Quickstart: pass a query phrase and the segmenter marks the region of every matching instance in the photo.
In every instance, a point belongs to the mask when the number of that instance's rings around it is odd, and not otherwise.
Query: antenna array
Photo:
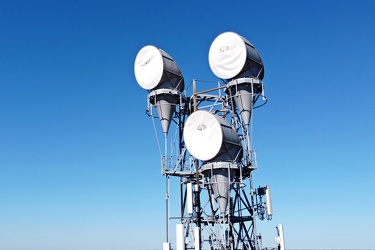
[[[185,96],[183,77],[175,61],[164,51],[149,44],[140,50],[136,58],[134,68],[136,78],[139,85],[148,91],[149,113],[152,118],[152,110],[155,109],[161,124],[166,143],[171,124],[175,127],[178,133],[178,151],[176,156],[169,155],[165,144],[165,153],[162,157],[162,174],[166,176],[166,240],[163,245],[163,250],[170,250],[172,246],[170,238],[170,220],[176,220],[176,237],[175,250],[198,249],[220,250],[225,249],[262,249],[261,237],[256,232],[256,218],[270,220],[272,216],[270,186],[253,188],[252,171],[257,170],[256,153],[251,146],[250,127],[253,109],[266,103],[263,84],[264,70],[263,62],[254,46],[246,39],[233,32],[226,32],[219,35],[212,43],[209,53],[209,62],[212,72],[222,80],[211,88],[201,91],[197,91],[200,81],[192,80],[193,92],[191,96]],[[180,198],[179,196],[180,214],[176,217],[170,217],[170,200],[169,181],[170,177],[179,178]],[[278,242],[284,244],[283,238],[279,237]]]

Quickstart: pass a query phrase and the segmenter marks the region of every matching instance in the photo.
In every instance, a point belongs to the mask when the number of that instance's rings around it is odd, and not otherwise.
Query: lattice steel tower
[[[206,249],[214,250],[231,249],[248,249],[255,250],[262,249],[261,238],[256,229],[256,219],[272,219],[272,209],[269,186],[254,188],[251,174],[257,167],[256,155],[251,145],[251,125],[253,109],[264,105],[267,101],[263,84],[264,68],[262,60],[254,46],[246,39],[233,32],[226,32],[219,35],[213,42],[209,51],[209,64],[214,74],[222,80],[218,82],[191,80],[192,94],[187,96],[183,77],[178,66],[171,56],[159,48],[149,45],[142,48],[137,55],[134,67],[136,79],[139,85],[149,91],[147,112],[150,117],[160,120],[164,138],[164,154],[161,159],[162,173],[166,178],[166,239],[163,245],[163,250]],[[178,178],[179,197],[176,202],[180,208],[177,216],[172,216],[170,209],[170,178]],[[171,221],[175,222],[176,236],[173,247],[170,239]],[[172,126],[178,132],[173,136],[168,134]],[[168,145],[169,137],[172,137],[173,145]],[[201,86],[206,88],[200,91]]]

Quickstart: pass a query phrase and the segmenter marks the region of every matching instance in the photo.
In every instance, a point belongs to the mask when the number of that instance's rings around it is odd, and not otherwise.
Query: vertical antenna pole
[[[252,216],[253,224],[253,232],[254,246],[255,250],[259,250],[258,245],[257,239],[256,222],[256,215],[254,199],[254,192],[255,192],[253,188],[252,177],[252,172],[250,172],[250,183],[251,201],[252,204],[251,204],[253,212]]]
[[[169,243],[169,176],[170,175],[166,174],[166,242]],[[167,172],[169,169],[168,152],[167,139],[167,135],[165,132],[164,137],[164,146],[165,144],[164,153],[164,162],[165,166],[164,167]]]
[[[169,176],[167,173],[166,178],[166,242],[169,243]]]
[[[199,241],[199,250],[201,249],[201,218],[200,191],[199,171],[199,166],[198,159],[195,159],[195,163],[196,179],[196,191],[195,189],[196,195],[196,204],[197,212],[197,224],[199,231],[198,235]],[[194,78],[193,83],[193,111],[194,113],[197,109],[196,96],[196,81]]]

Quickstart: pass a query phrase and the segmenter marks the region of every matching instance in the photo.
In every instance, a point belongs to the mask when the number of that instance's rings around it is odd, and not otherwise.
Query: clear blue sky
[[[269,103],[254,113],[253,145],[257,152],[259,169],[254,172],[255,185],[272,185],[274,221],[257,223],[266,246],[274,246],[275,224],[284,223],[286,249],[307,248],[374,248],[375,200],[372,196],[375,190],[375,69],[375,1],[132,1],[79,1],[0,0],[0,250],[111,250],[160,249],[164,240],[164,178],[160,173],[160,159],[151,119],[145,115],[147,92],[138,86],[134,76],[133,67],[136,54],[143,46],[151,44],[166,50],[178,63],[187,83],[194,78],[217,81],[208,64],[208,50],[215,37],[224,31],[234,31],[251,41],[257,48],[265,64],[264,84]]]

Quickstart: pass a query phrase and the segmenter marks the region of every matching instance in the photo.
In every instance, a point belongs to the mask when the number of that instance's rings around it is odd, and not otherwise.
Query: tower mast
[[[198,80],[192,80],[193,92],[191,96],[185,96],[184,79],[175,61],[165,51],[150,45],[141,49],[136,58],[134,68],[137,81],[141,87],[149,91],[148,100],[151,109],[155,109],[164,134],[165,154],[162,158],[162,172],[166,177],[166,240],[163,245],[163,250],[207,249],[212,250],[262,250],[258,240],[262,238],[256,234],[256,217],[271,219],[272,210],[268,187],[255,189],[253,185],[252,173],[257,167],[255,152],[252,148],[250,130],[253,109],[266,103],[263,84],[264,70],[263,62],[254,46],[242,36],[232,32],[226,32],[219,35],[212,43],[209,53],[209,62],[212,72],[223,81],[212,88],[197,92]],[[171,217],[170,204],[170,177],[179,178],[180,192],[180,215]],[[178,140],[179,156],[168,155],[167,138],[171,126],[178,130]],[[175,221],[176,239],[174,246],[170,237],[170,223],[173,219]],[[150,116],[154,117],[151,110]]]

